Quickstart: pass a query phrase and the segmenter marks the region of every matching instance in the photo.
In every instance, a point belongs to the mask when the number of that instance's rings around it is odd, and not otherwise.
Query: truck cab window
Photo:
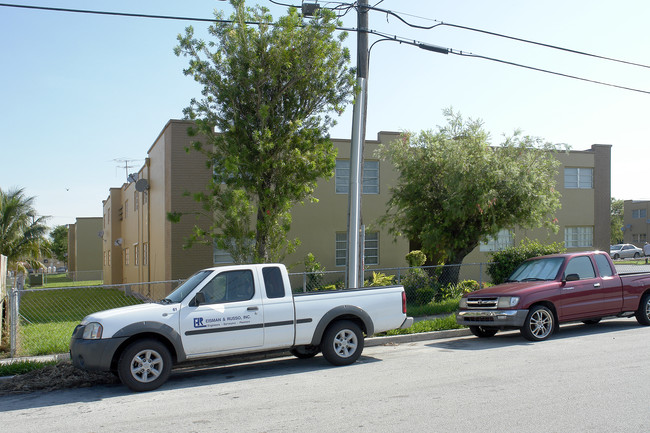
[[[252,274],[248,269],[241,271],[229,271],[220,273],[209,282],[201,291],[205,296],[206,304],[222,303],[244,301],[252,299],[254,292],[254,286]]]
[[[590,258],[586,256],[576,257],[570,260],[566,268],[564,274],[565,279],[567,275],[576,274],[579,276],[580,280],[586,279],[595,278],[595,272]]]
[[[594,255],[594,256],[599,273],[601,277],[609,277],[613,275],[613,272],[610,266],[609,262],[605,256],[601,254]]]
[[[279,267],[265,267],[262,271],[266,290],[266,294],[269,299],[276,298],[282,298],[285,294],[281,271]]]

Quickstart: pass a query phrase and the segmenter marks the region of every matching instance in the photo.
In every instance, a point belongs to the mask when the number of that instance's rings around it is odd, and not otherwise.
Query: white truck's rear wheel
[[[327,361],[334,365],[340,366],[354,363],[360,356],[364,346],[364,337],[360,327],[353,322],[346,320],[342,320],[333,323],[327,330],[322,338],[321,348],[323,355]]]

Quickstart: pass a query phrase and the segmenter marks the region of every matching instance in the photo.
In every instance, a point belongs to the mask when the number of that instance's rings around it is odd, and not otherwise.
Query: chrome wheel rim
[[[343,329],[338,332],[333,340],[333,345],[334,351],[339,357],[343,358],[347,358],[351,356],[356,352],[358,345],[358,341],[357,337],[355,333],[348,329]]]
[[[531,332],[536,338],[541,339],[545,338],[551,333],[553,326],[553,317],[549,310],[541,309],[536,311],[532,314],[530,318],[529,327]]]
[[[650,321],[650,297],[648,297],[645,306],[645,311],[646,319],[647,317]]]
[[[142,383],[148,383],[154,381],[162,374],[163,366],[163,360],[161,355],[156,350],[147,349],[139,352],[132,358],[130,371],[133,378]]]

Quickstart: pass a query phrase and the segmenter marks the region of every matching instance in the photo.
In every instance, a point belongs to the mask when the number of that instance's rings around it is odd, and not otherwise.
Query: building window
[[[216,242],[213,245],[213,264],[230,264],[234,263],[233,258],[227,250],[223,250],[218,248]]]
[[[565,246],[568,248],[593,247],[593,226],[581,226],[577,227],[565,227]]]
[[[134,264],[135,266],[139,266],[139,246],[138,244],[134,244]]]
[[[110,224],[111,209],[109,208],[108,207],[107,214],[107,224]]]
[[[632,212],[632,217],[635,219],[646,218],[647,213],[646,209],[633,209]]]
[[[148,190],[145,190],[143,193],[143,205],[146,205],[148,201]]]
[[[134,195],[133,199],[134,203],[134,212],[137,212],[139,207],[139,201],[138,192],[136,191],[134,191]]]
[[[379,232],[366,232],[364,246],[364,265],[379,265]],[[347,233],[343,232],[336,232],[335,253],[335,262],[336,266],[345,266],[347,262]]]
[[[123,218],[126,219],[128,215],[128,200],[125,200],[123,208],[124,209]]]
[[[647,235],[646,233],[642,233],[640,234],[633,234],[633,237],[632,242],[635,243],[645,243],[647,240]]]
[[[364,161],[363,176],[363,194],[379,194],[379,161],[369,160],[371,161]],[[350,160],[336,160],[335,177],[335,192],[338,194],[348,194],[349,190],[350,174]]]
[[[107,265],[110,266],[111,266],[111,251],[109,251],[111,250],[107,251]]]
[[[480,252],[489,252],[500,251],[509,247],[514,246],[514,239],[513,235],[511,231],[507,229],[503,229],[494,237],[489,237],[487,241],[480,244]]]
[[[143,258],[142,256],[143,265],[146,266],[148,265],[149,250],[149,246],[148,243],[143,243]]]
[[[593,168],[583,168],[574,167],[572,168],[565,168],[564,171],[565,188],[570,189],[593,189]]]
[[[126,248],[122,251],[124,251],[124,263],[125,265],[129,265],[130,262],[129,257],[129,248]]]

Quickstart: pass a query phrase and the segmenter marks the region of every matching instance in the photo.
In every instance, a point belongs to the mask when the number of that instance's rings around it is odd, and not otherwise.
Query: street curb
[[[457,337],[471,335],[469,329],[465,328],[461,329],[457,329],[438,331],[390,336],[376,337],[372,337],[365,340],[365,347],[371,347],[383,345],[400,344],[423,341],[440,339]]]
[[[385,345],[396,345],[415,342],[448,338],[458,337],[470,335],[469,328],[457,329],[409,334],[365,338],[364,347],[373,347]],[[70,356],[67,352],[60,354],[0,359],[0,365],[21,362],[49,362],[54,361],[56,362],[70,360]],[[291,356],[288,351],[284,350],[262,354],[245,356],[239,355],[234,355],[230,357],[223,357],[232,363],[250,361],[256,358],[263,359],[275,358],[285,356]],[[219,358],[212,358],[183,364],[179,366],[198,363],[214,362],[219,360]]]

